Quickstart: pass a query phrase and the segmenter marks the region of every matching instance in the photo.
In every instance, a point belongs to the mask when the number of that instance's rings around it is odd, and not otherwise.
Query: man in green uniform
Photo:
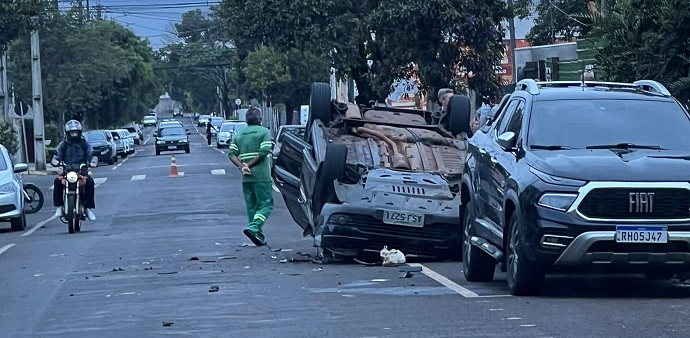
[[[248,214],[249,224],[243,232],[255,245],[260,246],[266,245],[266,240],[262,230],[263,225],[273,209],[272,186],[270,162],[267,157],[271,154],[272,143],[269,129],[261,126],[261,111],[255,108],[247,110],[246,117],[247,127],[243,129],[233,137],[228,154],[230,159],[242,173],[242,186]]]

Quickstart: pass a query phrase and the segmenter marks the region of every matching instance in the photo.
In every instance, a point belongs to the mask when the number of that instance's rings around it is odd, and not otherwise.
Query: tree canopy
[[[587,6],[588,0],[542,0],[535,6],[537,16],[534,20],[534,25],[530,30],[526,38],[534,46],[552,44],[559,40],[570,41],[573,37],[585,38],[593,27],[593,22]]]
[[[27,31],[32,25],[31,17],[39,14],[43,8],[43,2],[40,0],[8,0],[0,2],[0,50],[5,51],[11,41],[19,37],[23,33]]]
[[[219,16],[225,24],[230,38],[238,47],[252,50],[257,46],[269,46],[282,53],[295,49],[328,59],[339,75],[346,75],[354,80],[360,94],[357,101],[382,100],[390,91],[391,83],[397,78],[406,77],[417,71],[425,88],[433,90],[459,83],[460,66],[476,75],[468,80],[469,87],[483,94],[495,93],[501,83],[494,67],[500,63],[504,47],[502,42],[504,33],[501,22],[512,14],[504,1],[495,0],[479,1],[453,0],[393,0],[385,2],[372,0],[354,1],[314,0],[298,0],[287,2],[279,0],[250,1],[238,0],[223,0]],[[527,1],[515,2],[523,5]]]
[[[60,124],[66,119],[79,118],[88,126],[96,128],[114,127],[120,124],[138,120],[151,108],[155,106],[160,90],[156,85],[152,68],[153,52],[147,41],[141,39],[128,29],[112,21],[92,21],[81,24],[72,11],[64,15],[57,14],[44,18],[44,23],[40,30],[44,104],[44,113],[46,121]],[[27,103],[31,101],[31,69],[30,42],[28,36],[23,36],[12,43],[10,47],[10,76],[18,99]]]

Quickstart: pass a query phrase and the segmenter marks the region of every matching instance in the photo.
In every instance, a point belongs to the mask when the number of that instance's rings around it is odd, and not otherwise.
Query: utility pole
[[[0,57],[0,66],[1,70],[0,81],[0,98],[2,101],[2,115],[5,120],[10,119],[9,106],[10,103],[8,95],[9,88],[8,84],[7,67],[7,53],[4,51]]]
[[[89,21],[91,20],[90,9],[90,1],[88,0],[86,0],[86,20]]]
[[[34,154],[36,170],[46,170],[46,162],[44,136],[44,121],[42,95],[42,81],[41,70],[39,33],[38,28],[33,29],[31,36],[32,73],[33,110],[34,148]],[[39,16],[35,16],[31,18],[35,25],[35,27],[38,27]]]
[[[516,43],[515,33],[515,29],[514,12],[509,20],[509,27],[510,49],[510,58],[512,66],[512,73],[513,83],[517,83],[517,68],[515,55]],[[513,0],[507,0],[508,5],[511,10],[513,9]]]

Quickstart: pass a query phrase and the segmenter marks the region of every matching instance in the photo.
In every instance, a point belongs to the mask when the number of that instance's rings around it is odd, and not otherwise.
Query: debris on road
[[[164,322],[166,321],[162,322],[162,325],[165,327],[169,327],[173,325],[175,323],[171,322]]]
[[[395,249],[388,250],[386,245],[380,252],[380,255],[383,261],[382,265],[384,266],[393,267],[402,264],[406,263],[406,258],[404,254],[399,250]]]
[[[210,293],[214,292],[218,292],[219,290],[219,286],[214,285],[212,286],[211,286],[208,292]]]
[[[323,271],[323,268],[319,267],[319,268],[312,269],[312,271],[319,272],[319,271]]]
[[[422,267],[402,266],[401,268],[400,266],[399,272],[403,272],[403,275],[399,278],[410,278],[414,276],[412,273],[413,272],[420,272],[422,271]]]
[[[218,256],[218,260],[222,260],[235,259],[238,257],[234,256],[220,256],[219,258]]]
[[[124,269],[120,268],[115,269],[115,268],[110,272],[120,272],[125,271]]]
[[[159,275],[167,275],[176,274],[179,272],[175,271],[169,271],[167,272],[158,272]]]

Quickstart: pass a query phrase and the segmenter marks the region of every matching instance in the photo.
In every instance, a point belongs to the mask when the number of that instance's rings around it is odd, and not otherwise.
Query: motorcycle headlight
[[[11,193],[15,192],[15,187],[13,183],[11,182],[1,185],[0,186],[0,194],[4,194]]]
[[[66,178],[69,183],[73,183],[77,182],[78,178],[78,174],[75,172],[69,172],[66,177]]]

